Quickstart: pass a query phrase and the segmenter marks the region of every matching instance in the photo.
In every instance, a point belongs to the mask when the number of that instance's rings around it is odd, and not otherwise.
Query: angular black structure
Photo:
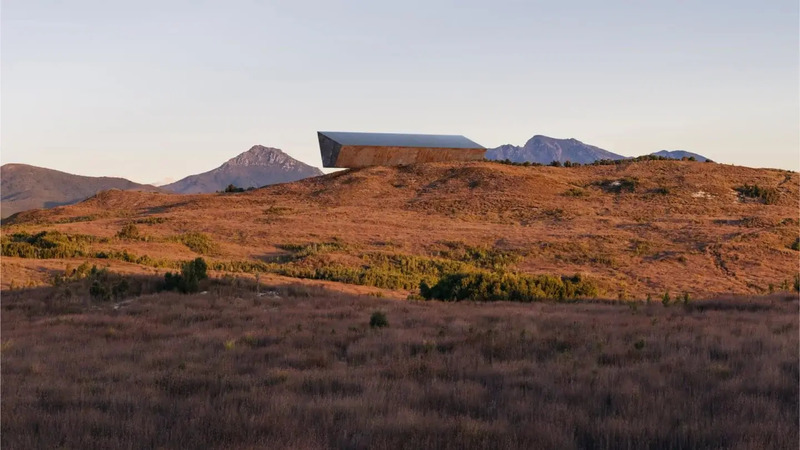
[[[396,134],[391,133],[330,132],[317,132],[324,168],[355,168],[382,165],[395,165],[428,162],[483,160],[486,148],[461,135]]]

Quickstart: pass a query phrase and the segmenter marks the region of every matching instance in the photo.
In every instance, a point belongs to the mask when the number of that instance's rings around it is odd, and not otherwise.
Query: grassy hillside
[[[18,212],[36,208],[48,208],[75,203],[84,200],[100,191],[112,189],[154,191],[160,189],[150,185],[143,185],[122,178],[108,177],[95,177],[81,176],[44,168],[22,164],[4,164],[0,170],[0,177],[2,181],[2,203],[0,207],[3,218],[8,217]]]
[[[144,273],[178,267],[181,261],[203,255],[218,272],[267,272],[282,276],[312,278],[415,292],[421,281],[434,283],[446,273],[471,271],[512,273],[523,276],[580,276],[596,285],[599,297],[644,299],[648,293],[655,298],[667,291],[701,297],[729,293],[764,293],[786,287],[797,273],[798,205],[798,173],[683,161],[648,161],[606,166],[560,167],[525,167],[488,162],[371,168],[347,171],[238,194],[179,195],[109,191],[72,206],[20,214],[3,227],[4,255],[9,256],[12,243],[19,249],[37,233],[56,230],[60,236],[41,239],[68,251],[57,254],[29,251],[26,258],[3,257],[3,286],[43,283],[55,268],[98,258],[111,264],[132,263]],[[121,231],[133,224],[133,234]],[[54,260],[31,259],[37,257],[58,257]]]

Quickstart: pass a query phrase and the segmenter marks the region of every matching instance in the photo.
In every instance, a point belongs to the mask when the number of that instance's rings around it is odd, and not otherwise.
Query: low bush
[[[756,184],[751,185],[747,184],[734,188],[742,197],[756,199],[760,199],[765,204],[769,205],[776,204],[779,199],[779,194],[776,188],[763,187]]]
[[[191,250],[196,253],[204,255],[216,255],[219,251],[219,247],[207,234],[196,232],[189,232],[174,236],[170,240],[182,243]]]
[[[199,285],[200,281],[208,278],[207,273],[207,264],[203,258],[196,258],[195,260],[185,263],[180,274],[174,274],[168,271],[165,275],[164,284],[164,290],[177,290],[183,293],[193,293],[199,291]]]
[[[43,231],[35,234],[20,232],[9,235],[3,235],[0,241],[3,256],[42,259],[62,259],[88,256],[88,244],[96,241],[96,237],[85,235],[69,235],[55,231]]]
[[[380,311],[376,311],[371,314],[369,325],[373,328],[382,328],[388,326],[388,320],[385,313]]]
[[[472,246],[459,242],[448,241],[442,243],[446,248],[443,250],[433,252],[433,255],[441,258],[468,263],[476,267],[492,269],[500,269],[517,263],[522,259],[522,255],[513,251],[499,249],[480,246]]]
[[[139,224],[143,224],[152,225],[159,224],[163,223],[167,221],[167,218],[154,216],[155,217],[147,217],[140,219],[135,220],[134,223]]]
[[[626,177],[616,180],[604,180],[594,183],[606,192],[617,193],[627,192],[631,193],[635,191],[638,185],[638,179],[634,177]]]
[[[119,232],[116,233],[115,237],[126,240],[138,240],[142,238],[142,236],[134,223],[128,223],[121,228]]]
[[[531,276],[513,273],[488,273],[482,272],[466,273],[462,272],[443,275],[434,286],[430,286],[425,282],[420,283],[420,294],[427,300],[434,299],[448,301],[474,300],[481,301],[509,301],[528,302],[544,299],[568,300],[583,297],[593,297],[598,295],[597,287],[591,282],[584,279],[579,275],[572,277],[556,277],[547,275]]]

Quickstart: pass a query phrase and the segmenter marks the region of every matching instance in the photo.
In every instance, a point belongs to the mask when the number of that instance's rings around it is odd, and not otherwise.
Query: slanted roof
[[[442,135],[383,133],[343,132],[333,132],[325,131],[318,133],[334,141],[342,146],[398,147],[436,148],[467,149],[484,149],[486,148],[461,135]]]

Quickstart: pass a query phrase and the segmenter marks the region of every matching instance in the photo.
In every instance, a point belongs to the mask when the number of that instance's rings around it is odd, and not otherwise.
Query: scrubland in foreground
[[[795,294],[724,298],[671,306],[601,302],[511,304],[412,302],[342,294],[302,285],[261,289],[261,296],[251,287],[214,281],[206,294],[161,293],[136,296],[122,303],[88,302],[78,294],[67,298],[54,294],[64,286],[2,292],[2,448],[560,448],[797,448],[798,437],[798,302]],[[378,310],[386,315],[388,327],[370,327],[371,315]]]

